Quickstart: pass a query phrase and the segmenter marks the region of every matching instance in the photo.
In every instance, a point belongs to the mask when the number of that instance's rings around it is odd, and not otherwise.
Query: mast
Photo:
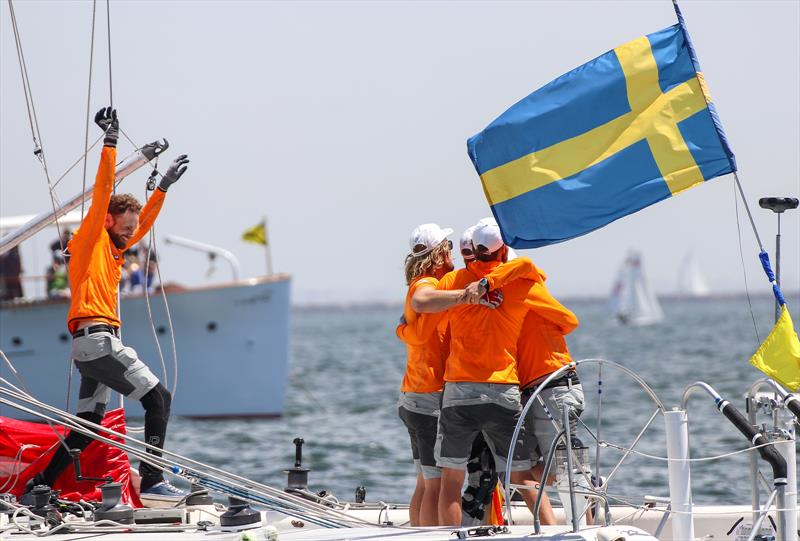
[[[0,239],[0,255],[4,254],[79,206],[85,198],[91,198],[94,186],[91,186],[84,191],[76,195],[63,204],[54,211],[46,211],[37,215],[27,223]],[[163,142],[157,141],[146,145],[130,154],[117,165],[115,171],[115,187],[119,184],[123,179],[162,153],[170,145],[164,139]]]

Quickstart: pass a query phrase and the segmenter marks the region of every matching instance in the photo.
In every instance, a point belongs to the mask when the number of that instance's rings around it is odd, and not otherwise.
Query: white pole
[[[787,464],[787,483],[785,489],[784,501],[779,507],[790,511],[778,512],[778,539],[792,539],[791,534],[798,531],[798,515],[796,511],[798,504],[797,463],[794,423],[794,419],[791,413],[782,408],[779,413],[784,423],[783,427],[788,435],[786,439],[774,439],[774,446],[777,452],[783,456]]]
[[[176,235],[167,235],[164,239],[166,244],[173,244],[209,254],[219,256],[227,260],[231,266],[234,281],[238,281],[240,277],[240,265],[238,260],[233,253],[225,249]]]
[[[269,240],[269,229],[267,223],[267,217],[264,215],[263,219],[265,235],[265,247],[266,265],[267,275],[270,276],[273,274],[272,258],[271,253],[271,246]]]
[[[694,539],[694,532],[692,510],[691,482],[689,456],[688,418],[685,410],[677,408],[664,413],[667,443],[668,469],[671,509],[676,512],[671,518],[672,532],[672,539]]]

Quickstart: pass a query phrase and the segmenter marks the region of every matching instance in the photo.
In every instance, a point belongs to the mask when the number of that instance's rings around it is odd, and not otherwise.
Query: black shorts
[[[438,416],[423,414],[411,411],[401,406],[398,410],[398,414],[408,430],[411,443],[412,455],[418,472],[422,474],[425,479],[433,479],[441,477],[441,469],[437,467],[434,455],[434,448],[436,441]]]

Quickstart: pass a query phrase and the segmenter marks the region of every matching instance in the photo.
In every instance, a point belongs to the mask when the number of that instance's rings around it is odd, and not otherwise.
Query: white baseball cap
[[[460,250],[461,254],[465,261],[470,261],[475,259],[473,244],[473,233],[477,226],[471,226],[464,231],[460,239]]]
[[[430,252],[445,240],[449,235],[453,233],[453,229],[449,228],[440,228],[438,224],[431,223],[427,224],[422,224],[413,230],[409,242],[411,250],[411,254],[416,257],[428,254]]]
[[[476,250],[481,251],[485,251],[489,253],[493,253],[500,249],[504,244],[499,226],[493,219],[484,219],[477,224],[473,234],[472,240]],[[480,246],[484,246],[484,250],[480,250]]]

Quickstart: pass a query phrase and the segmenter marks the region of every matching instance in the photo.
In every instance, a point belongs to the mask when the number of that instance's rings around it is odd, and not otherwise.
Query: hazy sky
[[[191,284],[229,278],[230,272],[222,262],[208,279],[205,256],[163,244],[163,234],[172,233],[225,247],[238,255],[245,276],[264,273],[264,256],[259,247],[239,241],[242,231],[268,215],[275,270],[292,273],[295,302],[402,300],[404,289],[402,265],[411,230],[420,223],[435,222],[461,231],[490,212],[466,151],[466,141],[513,103],[559,75],[624,42],[676,23],[670,0],[647,2],[111,2],[113,95],[123,128],[139,145],[164,136],[173,144],[161,166],[179,153],[191,154],[191,169],[170,192],[157,226],[164,279]],[[800,1],[682,2],[683,11],[764,241],[773,250],[776,218],[756,205],[759,196],[798,196],[800,175]],[[548,273],[550,289],[558,295],[605,295],[627,250],[642,250],[645,268],[657,292],[674,292],[682,258],[690,249],[714,291],[743,290],[732,177],[722,177],[583,237],[551,247],[524,252]],[[87,1],[14,1],[49,167],[57,178],[83,151],[92,3]],[[7,4],[0,11],[0,213],[4,216],[40,212],[50,205],[42,169],[34,158]],[[109,102],[104,2],[99,2],[91,112]],[[800,212],[783,218],[784,285],[800,290]],[[750,290],[768,291],[756,259],[757,248],[745,215],[739,211]],[[56,189],[63,199],[80,192],[80,166]],[[41,272],[52,229],[36,242],[41,255],[27,264],[28,272]],[[122,189],[143,196],[148,169],[126,179]],[[98,151],[90,153],[89,182],[93,180]],[[119,154],[133,150],[125,141]]]

